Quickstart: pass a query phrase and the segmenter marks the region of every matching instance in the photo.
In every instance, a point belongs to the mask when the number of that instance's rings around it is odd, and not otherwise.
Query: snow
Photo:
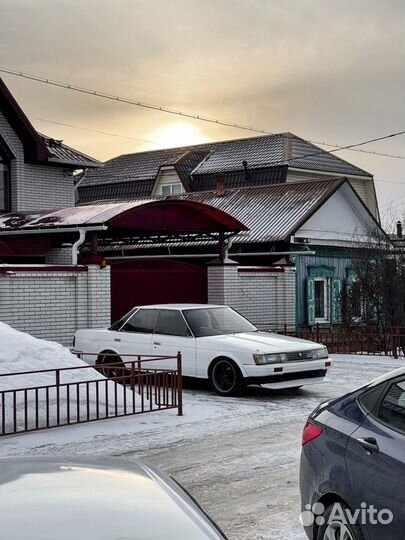
[[[46,411],[47,398],[50,404],[49,425],[55,425],[57,420],[56,399],[56,388],[49,388],[47,397],[46,386],[54,386],[56,382],[56,376],[55,371],[34,374],[25,372],[87,366],[87,364],[71,353],[68,349],[57,343],[38,339],[26,333],[19,331],[0,321],[0,390],[7,390],[16,389],[16,404],[17,414],[14,420],[13,406],[14,392],[5,393],[5,426],[0,425],[0,431],[11,432],[15,419],[17,429],[24,429],[25,420],[25,407],[24,388],[31,388],[27,393],[27,405],[30,412],[27,420],[29,428],[34,428],[36,423],[35,411],[36,395],[38,395],[38,427],[45,427],[47,422]],[[75,421],[78,417],[76,403],[81,401],[79,419],[92,418],[96,418],[96,383],[89,383],[89,411],[87,411],[87,386],[86,381],[99,381],[99,415],[104,416],[107,408],[110,414],[115,413],[115,392],[117,392],[117,408],[120,413],[123,408],[123,388],[106,378],[96,371],[87,367],[86,369],[77,369],[60,372],[60,404],[59,417],[60,423],[64,423],[67,419],[68,412],[67,385],[71,383],[69,400],[70,406],[70,421]],[[109,394],[108,407],[105,399],[106,386]],[[6,376],[9,373],[21,373],[21,375]],[[77,385],[72,383],[81,383],[77,394]],[[132,398],[132,392],[125,390],[131,394],[127,401]]]
[[[300,510],[298,476],[301,432],[308,414],[321,402],[341,395],[388,371],[404,365],[404,361],[390,358],[349,355],[333,355],[333,367],[329,375],[330,382],[305,388],[299,391],[273,391],[251,387],[243,398],[222,398],[213,394],[204,383],[186,383],[184,394],[184,417],[178,417],[175,411],[155,412],[151,415],[115,419],[4,438],[0,440],[0,456],[15,455],[109,455],[123,457],[130,460],[139,458],[173,475],[207,510],[232,540],[304,540],[305,536],[298,519]]]

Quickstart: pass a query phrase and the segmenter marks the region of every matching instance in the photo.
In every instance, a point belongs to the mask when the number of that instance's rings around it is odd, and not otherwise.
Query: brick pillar
[[[111,272],[109,266],[101,269],[99,265],[88,265],[87,299],[88,328],[105,327],[111,326]]]
[[[61,246],[56,248],[51,249],[46,255],[46,264],[65,265],[72,265],[72,246]]]
[[[238,310],[240,290],[239,285],[238,264],[234,261],[227,259],[224,263],[217,261],[208,264],[207,272],[208,286],[208,303],[213,304],[228,305]]]

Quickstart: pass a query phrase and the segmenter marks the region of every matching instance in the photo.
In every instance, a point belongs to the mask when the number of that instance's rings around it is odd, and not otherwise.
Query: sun
[[[162,148],[168,148],[172,147],[192,145],[206,142],[206,138],[202,134],[198,128],[191,124],[186,122],[175,122],[163,125],[152,131],[148,137],[151,140],[158,146]]]

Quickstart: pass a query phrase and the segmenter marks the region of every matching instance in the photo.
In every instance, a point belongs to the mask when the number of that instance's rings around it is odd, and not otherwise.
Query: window
[[[166,184],[161,186],[161,189],[162,195],[174,195],[179,194],[184,192],[183,184],[179,183],[175,183],[173,184]]]
[[[5,212],[10,211],[9,197],[10,197],[9,193],[10,171],[8,162],[0,155],[0,212]]]
[[[315,310],[315,322],[329,322],[330,318],[330,279],[323,277],[316,277],[314,280],[314,288]]]
[[[184,310],[184,314],[187,321],[195,336],[200,337],[215,335],[231,334],[257,331],[256,327],[235,311],[228,307],[219,307],[217,308],[207,308]]]
[[[399,381],[392,384],[388,390],[381,403],[381,404],[378,416],[383,422],[393,429],[400,432],[405,433],[405,381]]]
[[[125,332],[146,333],[153,333],[157,312],[157,310],[147,309],[139,309],[135,314],[131,316],[121,329],[121,331]]]
[[[159,334],[177,336],[186,337],[190,336],[190,333],[182,315],[180,311],[172,310],[160,310],[158,316],[155,331],[155,333]]]

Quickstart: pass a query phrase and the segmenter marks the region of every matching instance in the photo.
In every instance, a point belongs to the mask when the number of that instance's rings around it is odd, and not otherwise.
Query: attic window
[[[172,184],[165,184],[161,186],[161,194],[165,196],[168,195],[174,195],[179,194],[184,192],[183,184],[179,183],[174,183]]]

